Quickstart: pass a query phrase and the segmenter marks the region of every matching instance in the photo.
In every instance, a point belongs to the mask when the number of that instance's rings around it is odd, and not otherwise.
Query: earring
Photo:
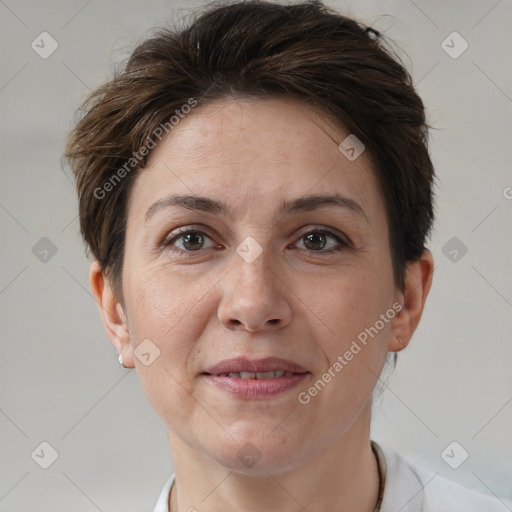
[[[123,358],[122,354],[119,354],[118,358],[119,364],[123,366],[123,368],[127,368],[124,365],[123,360]]]

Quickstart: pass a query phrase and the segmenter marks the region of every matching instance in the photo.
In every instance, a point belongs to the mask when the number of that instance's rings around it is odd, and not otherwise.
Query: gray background
[[[75,110],[88,92],[109,77],[109,71],[151,27],[180,17],[204,2],[149,0],[112,1],[0,0],[0,34],[2,46],[0,66],[1,149],[0,216],[1,241],[0,292],[1,335],[0,354],[0,511],[24,511],[132,511],[151,510],[172,469],[165,428],[145,399],[135,370],[123,370],[104,331],[96,305],[89,291],[87,261],[79,234],[74,183],[59,165],[66,134]],[[503,499],[512,499],[512,449],[510,438],[512,419],[512,321],[512,229],[512,188],[511,160],[512,79],[510,65],[512,6],[511,0],[461,1],[339,1],[328,2],[392,37],[408,53],[405,62],[426,105],[430,122],[438,129],[431,133],[431,154],[439,179],[436,225],[430,245],[436,263],[434,281],[421,324],[375,408],[373,437],[442,475]],[[440,453],[455,440],[470,454],[458,470],[447,466]],[[42,31],[48,31],[60,46],[48,59],[42,59],[30,46]],[[440,43],[455,30],[470,44],[467,50],[455,60],[446,53]],[[44,440],[54,447],[59,457],[48,469],[42,469],[30,455]],[[58,250],[44,263],[31,251],[42,237],[48,237]],[[453,236],[468,249],[455,263],[448,257]]]

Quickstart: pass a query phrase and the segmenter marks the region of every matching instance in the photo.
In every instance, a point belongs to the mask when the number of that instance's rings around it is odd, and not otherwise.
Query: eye
[[[202,231],[194,229],[186,229],[174,234],[173,236],[165,240],[162,244],[166,247],[169,247],[177,252],[196,252],[201,249],[205,249],[215,247],[215,245],[209,236]],[[206,247],[204,246],[206,238],[211,241],[211,245]],[[173,245],[176,241],[182,244],[181,247]]]
[[[207,249],[217,247],[213,241],[204,231],[188,228],[173,234],[161,243],[164,247],[168,248],[174,252],[184,255],[190,255],[203,249]],[[300,242],[303,242],[305,250],[310,252],[325,253],[331,253],[338,252],[343,248],[350,246],[339,236],[330,231],[323,229],[316,229],[305,233],[300,237]],[[204,245],[209,240],[210,244]]]
[[[345,247],[349,247],[349,245],[339,236],[327,230],[320,229],[316,229],[303,234],[300,240],[304,242],[305,249],[311,252],[333,253],[340,250],[340,246]],[[336,243],[329,245],[327,240],[330,239],[335,241]],[[322,250],[326,248],[327,246],[327,250]]]

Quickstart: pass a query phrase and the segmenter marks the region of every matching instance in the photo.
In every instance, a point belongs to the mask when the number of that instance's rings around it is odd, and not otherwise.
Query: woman
[[[421,317],[432,282],[433,258],[425,244],[434,220],[434,171],[427,148],[428,127],[422,102],[414,90],[408,72],[385,47],[381,34],[314,1],[288,6],[251,1],[205,9],[190,25],[179,31],[160,30],[135,49],[124,70],[92,94],[84,106],[85,114],[70,135],[66,153],[77,179],[82,236],[94,256],[89,279],[108,334],[124,367],[137,369],[146,397],[167,428],[174,469],[159,498],[154,512],[241,510],[245,511],[282,510],[382,512],[503,511],[503,502],[460,487],[370,440],[372,394],[386,361],[408,345]]]

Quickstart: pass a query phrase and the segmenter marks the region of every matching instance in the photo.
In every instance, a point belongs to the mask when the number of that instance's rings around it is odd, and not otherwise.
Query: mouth
[[[259,380],[279,378],[284,376],[287,377],[300,374],[297,373],[279,370],[280,371],[258,372],[243,371],[239,372],[229,372],[217,374],[214,375],[221,377],[229,377],[235,379],[254,379]],[[208,373],[203,373],[206,375],[213,375]]]
[[[253,399],[270,397],[292,389],[301,383],[311,372],[294,362],[278,358],[269,358],[257,360],[251,360],[242,357],[222,361],[201,374],[217,388],[239,398]]]
[[[292,361],[275,357],[271,357],[255,360],[241,356],[239,357],[223,360],[207,369],[204,373],[211,375],[224,376],[228,375],[234,378],[251,379],[255,379],[278,378],[284,376],[289,376],[292,374],[307,373],[307,369]]]

